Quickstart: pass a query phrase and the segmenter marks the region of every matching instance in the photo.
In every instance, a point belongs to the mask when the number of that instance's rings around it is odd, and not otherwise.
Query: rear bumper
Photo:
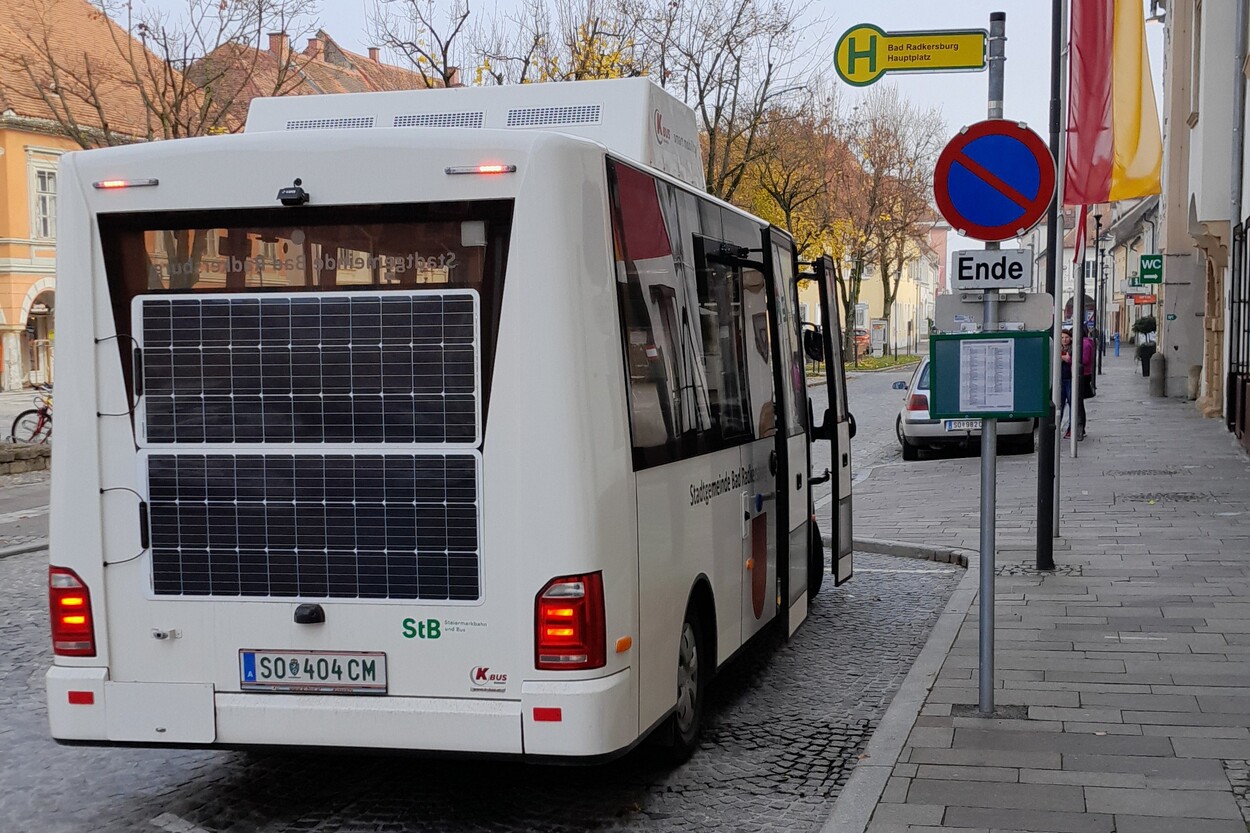
[[[343,696],[215,692],[212,685],[173,683],[120,683],[107,680],[107,669],[53,666],[46,676],[51,734],[59,741],[110,745],[183,746],[236,748],[259,747],[359,748],[492,755],[516,755],[595,759],[629,749],[638,738],[637,693],[631,669],[593,680],[523,682],[520,699],[491,699]]]
[[[935,445],[940,444],[961,444],[980,437],[980,430],[968,431],[945,431],[945,420],[937,419],[911,421],[903,420],[902,433],[910,441],[917,444]],[[1033,432],[1034,422],[1031,418],[1020,420],[997,420],[997,432],[999,437],[1027,436]]]

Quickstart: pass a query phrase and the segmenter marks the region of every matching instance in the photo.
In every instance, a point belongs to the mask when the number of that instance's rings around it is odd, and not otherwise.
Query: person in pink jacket
[[[1081,367],[1082,381],[1081,396],[1075,417],[1078,441],[1085,438],[1087,418],[1085,404],[1085,399],[1093,395],[1092,389],[1094,349],[1093,340],[1087,336],[1082,338]],[[1072,367],[1073,335],[1071,329],[1065,328],[1061,334],[1061,397],[1060,420],[1065,409],[1069,411],[1069,427],[1064,438],[1071,437],[1073,418],[1071,413],[1072,391]]]

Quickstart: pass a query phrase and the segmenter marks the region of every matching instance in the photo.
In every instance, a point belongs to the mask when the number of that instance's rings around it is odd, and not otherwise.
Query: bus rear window
[[[513,208],[512,200],[467,202],[249,209],[100,215],[99,222],[105,266],[128,391],[132,392],[128,337],[133,336],[132,303],[136,296],[181,293],[279,293],[399,290],[476,289],[481,300],[483,383],[489,385]]]

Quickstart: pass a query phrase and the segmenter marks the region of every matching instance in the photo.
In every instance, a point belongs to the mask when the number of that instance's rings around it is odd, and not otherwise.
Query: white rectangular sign
[[[955,291],[1013,288],[1029,288],[1032,284],[1032,264],[1028,250],[960,250],[952,253],[951,278],[951,287]]]
[[[1010,295],[1001,297],[997,312],[999,324],[996,329],[1000,331],[1019,330],[1047,330],[1053,325],[1053,297],[1047,293],[1028,293],[1021,295]],[[943,332],[981,332],[984,314],[982,301],[966,301],[960,294],[945,294],[936,297],[934,320],[936,329]]]
[[[959,407],[962,412],[1010,412],[1014,405],[1014,342],[1009,339],[970,339],[960,341],[960,368]]]

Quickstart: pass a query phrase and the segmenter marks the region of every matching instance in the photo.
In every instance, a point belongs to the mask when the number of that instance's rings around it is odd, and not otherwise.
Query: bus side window
[[[612,187],[612,212],[619,306],[622,324],[635,468],[640,469],[680,459],[685,406],[679,380],[681,351],[675,342],[681,304],[671,243],[660,208],[655,178],[624,165],[609,163],[609,180]]]

